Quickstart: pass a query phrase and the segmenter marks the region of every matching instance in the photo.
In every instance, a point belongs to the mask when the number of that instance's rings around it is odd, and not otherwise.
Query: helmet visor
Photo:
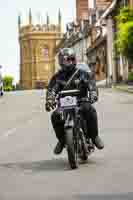
[[[62,63],[63,65],[67,65],[76,64],[76,60],[75,57],[71,56],[72,57],[68,56],[63,56]]]

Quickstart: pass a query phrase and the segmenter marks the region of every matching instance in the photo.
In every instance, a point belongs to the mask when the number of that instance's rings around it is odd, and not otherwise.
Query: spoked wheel
[[[73,129],[71,128],[69,129],[68,129],[64,132],[66,132],[65,136],[65,140],[67,148],[68,158],[71,169],[75,169],[78,168],[78,157],[77,144],[74,142],[73,137]]]
[[[80,152],[81,150],[80,155],[80,159],[83,161],[87,161],[88,159],[88,151],[85,139],[83,135],[82,134],[82,139],[80,139]]]

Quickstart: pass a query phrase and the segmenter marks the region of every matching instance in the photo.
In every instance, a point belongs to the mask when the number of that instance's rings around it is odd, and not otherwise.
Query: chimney
[[[88,0],[76,0],[76,20],[79,21],[88,19]]]

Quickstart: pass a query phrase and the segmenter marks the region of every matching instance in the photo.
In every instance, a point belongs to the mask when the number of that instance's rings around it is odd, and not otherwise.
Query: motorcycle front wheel
[[[81,147],[81,153],[80,157],[82,161],[87,161],[88,159],[88,152],[86,143],[85,138],[82,134]]]
[[[73,133],[73,129],[71,128],[67,129],[66,128],[65,135],[65,139],[67,151],[69,164],[70,164],[71,169],[75,169],[78,168],[78,154],[75,142],[74,143]]]

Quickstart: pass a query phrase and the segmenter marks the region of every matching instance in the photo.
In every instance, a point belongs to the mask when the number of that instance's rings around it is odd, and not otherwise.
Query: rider
[[[58,60],[61,67],[61,68],[51,79],[48,85],[47,91],[46,94],[46,101],[45,108],[47,112],[52,111],[50,110],[54,108],[53,102],[54,103],[55,98],[59,91],[63,89],[59,85],[59,80],[64,82],[65,81],[67,82],[72,76],[75,72],[75,74],[72,79],[70,84],[68,85],[67,89],[76,89],[75,80],[81,80],[81,76],[83,76],[87,78],[89,83],[88,84],[89,88],[91,88],[90,102],[83,102],[81,106],[82,114],[87,123],[87,131],[89,136],[92,140],[95,146],[99,149],[103,149],[104,145],[101,139],[98,135],[98,126],[97,113],[95,109],[91,104],[98,100],[96,89],[96,85],[95,80],[92,80],[88,72],[84,70],[80,69],[77,71],[76,55],[75,54],[72,48],[65,48],[61,49],[58,55]],[[63,136],[64,130],[64,121],[61,120],[61,118],[60,114],[57,109],[52,113],[51,118],[52,126],[53,126],[58,142],[54,150],[55,155],[56,154],[60,154],[62,151],[64,147],[64,140]]]

